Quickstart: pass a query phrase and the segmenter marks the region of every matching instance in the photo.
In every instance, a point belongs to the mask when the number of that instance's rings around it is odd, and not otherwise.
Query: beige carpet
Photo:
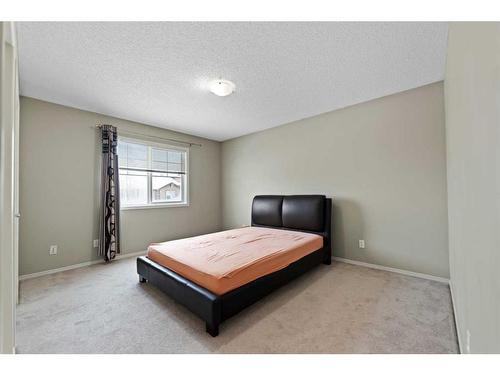
[[[139,284],[135,269],[135,259],[125,259],[106,265],[96,265],[21,282],[21,303],[18,308],[17,337],[17,353],[457,353],[457,346],[450,295],[448,286],[440,283],[336,262],[331,266],[321,266],[275,292],[221,325],[220,334],[216,339],[205,333],[204,323],[149,284]]]

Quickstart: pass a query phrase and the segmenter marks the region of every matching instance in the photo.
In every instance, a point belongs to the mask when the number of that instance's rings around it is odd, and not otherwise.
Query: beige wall
[[[449,40],[445,84],[447,154],[449,223],[450,261],[451,282],[462,351],[476,353],[500,353],[500,23],[451,23],[449,30]]]
[[[122,211],[122,253],[144,251],[150,242],[167,240],[219,230],[221,226],[220,177],[220,143],[93,113],[23,97],[21,101],[20,136],[20,210],[22,214],[20,236],[20,275],[62,267],[97,259],[96,250],[92,246],[92,240],[97,238],[98,195],[98,171],[100,147],[98,131],[92,128],[97,123],[109,123],[121,129],[164,137],[173,137],[200,143],[203,147],[192,147],[190,151],[190,206]],[[49,256],[50,244],[57,244],[59,255]]]
[[[419,88],[306,119],[286,125],[224,142],[222,148],[223,227],[227,228],[249,223],[251,199],[255,194],[295,194],[322,193],[334,197],[333,226],[335,256],[393,267],[444,277],[449,276],[448,261],[446,184],[443,83],[436,83]],[[366,240],[366,250],[358,249],[358,239]]]

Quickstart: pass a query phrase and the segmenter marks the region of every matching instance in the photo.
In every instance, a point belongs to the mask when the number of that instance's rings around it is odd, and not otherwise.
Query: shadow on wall
[[[364,223],[359,204],[351,200],[347,199],[333,197],[332,202],[332,228],[333,246],[332,248],[333,256],[342,257],[346,257],[349,248],[357,247],[357,239],[362,239],[364,231]],[[347,235],[347,227],[350,231],[351,234]]]

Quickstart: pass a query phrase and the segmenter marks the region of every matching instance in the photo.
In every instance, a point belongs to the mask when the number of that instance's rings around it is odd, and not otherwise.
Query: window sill
[[[160,208],[181,207],[189,207],[189,203],[185,202],[180,202],[178,203],[158,204],[146,205],[128,206],[120,207],[120,211],[133,210],[156,209]]]

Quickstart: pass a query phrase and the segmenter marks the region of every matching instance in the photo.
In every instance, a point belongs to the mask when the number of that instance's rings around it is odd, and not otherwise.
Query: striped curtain
[[[119,181],[117,145],[117,131],[116,127],[109,125],[102,125],[101,129],[102,139],[102,156],[101,179],[101,193],[100,216],[99,220],[100,224],[99,246],[98,255],[103,256],[106,263],[115,258],[116,254],[120,254],[120,204]]]

